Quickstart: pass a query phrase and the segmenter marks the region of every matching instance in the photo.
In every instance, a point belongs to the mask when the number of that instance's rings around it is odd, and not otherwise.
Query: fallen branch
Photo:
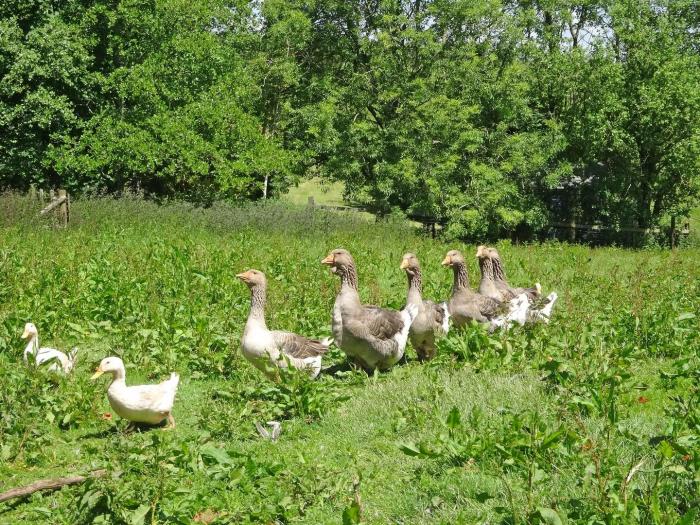
[[[105,476],[107,472],[106,470],[96,470],[85,476],[74,476],[59,478],[39,480],[29,485],[9,490],[0,494],[0,503],[12,499],[24,497],[32,494],[35,492],[45,490],[55,490],[65,486],[83,483],[85,481],[92,478],[99,478]]]
[[[54,200],[48,205],[43,209],[40,211],[40,215],[44,215],[49,212],[51,211],[61,204],[66,201],[67,197],[65,195],[60,197],[59,197]]]

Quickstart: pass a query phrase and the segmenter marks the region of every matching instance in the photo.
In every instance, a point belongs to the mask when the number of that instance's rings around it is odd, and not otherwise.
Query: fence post
[[[67,191],[62,189],[58,189],[57,194],[58,198],[64,198],[63,202],[59,206],[58,214],[59,216],[59,222],[63,228],[67,228],[69,218],[68,213],[68,200]]]
[[[670,244],[671,250],[675,249],[676,241],[675,228],[676,230],[676,217],[674,214],[671,218]]]

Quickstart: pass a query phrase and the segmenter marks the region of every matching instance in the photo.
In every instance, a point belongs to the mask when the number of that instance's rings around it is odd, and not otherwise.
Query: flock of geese
[[[304,370],[314,378],[320,373],[322,358],[333,343],[343,351],[353,363],[368,371],[388,369],[401,360],[409,338],[421,362],[435,357],[437,339],[448,332],[450,325],[459,327],[473,321],[488,324],[490,330],[531,322],[548,322],[557,297],[556,291],[543,299],[539,283],[530,288],[514,288],[507,283],[503,264],[496,249],[479,245],[476,254],[482,275],[477,292],[471,289],[464,256],[457,250],[448,251],[441,264],[451,268],[454,275],[451,298],[440,303],[423,298],[421,266],[415,254],[406,252],[400,263],[408,278],[407,305],[400,311],[362,304],[358,291],[358,276],[353,256],[345,249],[332,250],[321,262],[339,277],[341,285],[332,312],[332,339],[315,340],[291,332],[268,330],[265,318],[267,281],[264,272],[251,269],[236,276],[249,287],[251,298],[249,314],[241,340],[242,355],[268,377],[274,378],[281,368],[291,367]],[[172,410],[179,381],[179,375],[173,372],[168,380],[158,384],[126,386],[124,362],[118,357],[110,356],[101,361],[92,379],[108,373],[113,377],[106,393],[111,407],[122,418],[132,423],[158,424],[167,421],[166,429],[175,427]],[[28,340],[24,353],[25,362],[33,361],[37,365],[44,363],[52,370],[68,374],[73,369],[77,354],[75,347],[68,355],[55,349],[40,347],[36,325],[27,322],[22,338]]]

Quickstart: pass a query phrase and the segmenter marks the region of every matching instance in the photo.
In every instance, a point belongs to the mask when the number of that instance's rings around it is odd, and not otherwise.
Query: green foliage
[[[331,0],[254,2],[211,0],[145,2],[14,0],[0,11],[0,187],[63,186],[75,193],[135,191],[154,198],[173,197],[207,205],[218,199],[240,201],[280,195],[298,181],[319,176],[344,183],[348,198],[383,216],[400,213],[434,217],[445,224],[444,236],[473,240],[514,236],[526,239],[545,235],[550,222],[600,223],[615,227],[668,228],[670,216],[687,217],[700,195],[700,82],[696,11],[691,0],[538,1],[522,2],[420,0],[361,2]]]

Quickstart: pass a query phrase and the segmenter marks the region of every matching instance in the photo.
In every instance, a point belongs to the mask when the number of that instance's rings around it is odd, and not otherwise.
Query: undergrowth
[[[317,381],[290,370],[273,382],[264,377],[240,356],[239,341],[248,311],[249,291],[233,276],[251,267],[265,271],[269,280],[268,326],[316,337],[328,336],[337,280],[318,264],[330,249],[343,245],[355,255],[360,275],[360,294],[365,302],[399,308],[405,303],[406,279],[398,267],[404,251],[417,252],[424,268],[424,297],[443,300],[450,293],[451,275],[439,265],[447,249],[457,247],[471,258],[475,247],[447,245],[415,234],[408,226],[273,203],[200,209],[177,203],[159,206],[135,199],[90,199],[74,202],[70,228],[58,230],[49,218],[38,218],[36,202],[6,194],[0,205],[0,491],[41,479],[105,469],[108,474],[69,488],[0,504],[0,522],[100,523],[695,523],[700,505],[700,330],[700,278],[697,249],[636,251],[549,244],[526,246],[498,245],[512,282],[526,286],[536,281],[561,295],[551,323],[494,334],[472,325],[441,340],[435,360],[418,364],[410,347],[407,360],[389,372],[370,375],[350,368],[337,348],[329,352]],[[132,431],[109,410],[103,382],[89,382],[90,371],[107,355],[120,355],[127,365],[127,382],[158,381],[174,370],[183,375],[174,411],[177,427],[172,433],[143,427]],[[21,330],[29,319],[37,325],[42,345],[79,349],[77,369],[67,377],[23,364]],[[261,439],[253,424],[279,420],[283,428],[278,441]],[[469,268],[473,287],[479,282],[475,259]]]

